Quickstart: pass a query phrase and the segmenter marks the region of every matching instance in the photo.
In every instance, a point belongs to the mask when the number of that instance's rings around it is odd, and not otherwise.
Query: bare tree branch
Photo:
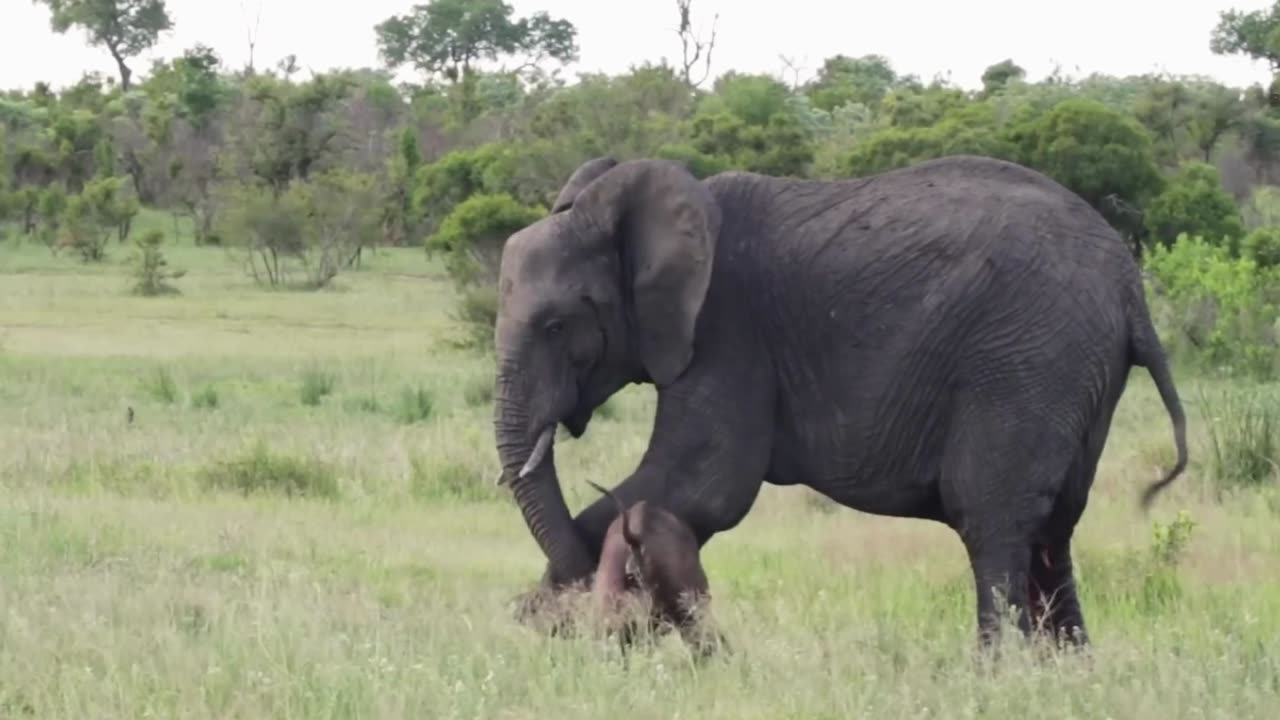
[[[676,0],[680,21],[677,31],[682,47],[682,72],[685,82],[692,87],[698,87],[710,77],[712,55],[717,38],[718,12],[713,18],[710,36],[705,42],[701,40],[698,33],[693,29],[691,19],[691,8],[693,0]],[[702,74],[695,83],[693,79],[693,70],[698,64],[701,58],[703,66]]]
[[[252,26],[246,21],[246,34],[249,54],[246,66],[246,74],[251,75],[255,73],[255,53],[260,26],[263,1],[259,0],[257,11]],[[242,17],[245,15],[245,7],[244,0],[240,0],[240,6]]]
[[[808,68],[799,64],[791,58],[780,53],[778,56],[785,68],[787,72],[791,74],[791,88],[794,90],[800,87],[802,83],[801,78],[801,73]]]

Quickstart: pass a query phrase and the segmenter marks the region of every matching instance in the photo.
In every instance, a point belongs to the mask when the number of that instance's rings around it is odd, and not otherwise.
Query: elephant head
[[[658,160],[617,161],[606,157],[585,162],[570,178],[556,200],[550,215],[511,235],[504,247],[499,271],[496,331],[495,433],[500,460],[529,529],[549,561],[550,582],[585,578],[595,567],[595,552],[579,538],[558,484],[552,446],[557,425],[562,423],[574,438],[583,434],[595,408],[628,383],[649,381],[661,388],[677,379],[692,360],[695,327],[709,284],[722,213],[710,191],[680,164]]]

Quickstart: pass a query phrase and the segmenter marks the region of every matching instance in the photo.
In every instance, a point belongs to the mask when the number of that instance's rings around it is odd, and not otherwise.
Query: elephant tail
[[[587,483],[602,494],[611,498],[614,502],[622,519],[622,532],[624,539],[633,551],[640,551],[640,540],[638,536],[634,535],[629,525],[629,514],[626,508],[620,499],[611,491],[587,479]]]
[[[1133,364],[1147,368],[1173,424],[1176,452],[1176,462],[1161,479],[1150,484],[1145,488],[1140,502],[1144,512],[1159,493],[1183,472],[1187,464],[1186,417],[1171,372],[1166,355],[1153,326],[1146,308],[1145,298],[1139,295],[1137,306],[1143,312],[1137,313],[1131,326],[1130,354]]]

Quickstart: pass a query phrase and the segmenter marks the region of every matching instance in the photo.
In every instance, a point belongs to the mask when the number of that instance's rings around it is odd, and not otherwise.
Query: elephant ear
[[[583,188],[602,175],[618,165],[618,160],[608,156],[604,156],[588,160],[579,166],[566,182],[556,198],[551,208],[552,215],[570,208]]]
[[[635,160],[618,164],[585,187],[573,202],[573,213],[585,215],[598,227],[602,251],[618,253],[625,280],[629,280],[640,358],[652,381],[660,387],[673,382],[692,360],[695,327],[709,286],[715,249],[722,221],[721,210],[710,190],[679,164],[664,160]]]

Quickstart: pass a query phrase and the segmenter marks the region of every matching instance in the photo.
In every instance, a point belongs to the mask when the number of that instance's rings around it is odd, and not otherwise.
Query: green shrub
[[[1153,522],[1151,540],[1145,548],[1136,548],[1120,553],[1111,552],[1101,553],[1085,551],[1081,554],[1080,592],[1087,597],[1091,596],[1111,607],[1130,607],[1133,612],[1144,615],[1157,614],[1176,606],[1184,591],[1178,571],[1196,523],[1186,511],[1180,511],[1172,522]]]
[[[1260,270],[1269,270],[1280,265],[1280,226],[1263,226],[1256,228],[1247,234],[1240,242],[1240,255],[1252,260]]]
[[[185,270],[167,270],[168,263],[159,247],[164,241],[163,233],[157,230],[151,230],[135,240],[136,250],[132,260],[132,274],[135,281],[131,292],[146,297],[173,294],[179,292],[167,281],[183,277]]]
[[[237,458],[217,462],[199,471],[199,481],[206,490],[219,491],[236,491],[246,495],[258,493],[274,494],[293,497],[336,498],[339,493],[337,476],[332,468],[316,460],[293,457],[272,452],[259,440],[252,448]]]
[[[65,232],[63,244],[77,251],[84,262],[97,262],[105,259],[107,242],[113,237],[122,242],[126,239],[134,219],[140,208],[138,201],[126,192],[123,178],[109,177],[94,180],[87,184],[80,194],[68,198],[63,212],[62,222]]]
[[[1276,349],[1275,326],[1278,316],[1273,298],[1276,288],[1273,274],[1262,271],[1252,259],[1234,257],[1228,248],[1183,234],[1169,247],[1157,245],[1148,253],[1146,264],[1152,278],[1153,307],[1162,326],[1171,326],[1175,334],[1170,343],[1171,349],[1196,356],[1214,369],[1231,373],[1239,372],[1261,378],[1271,377],[1276,371]]]
[[[290,184],[278,195],[261,186],[241,185],[228,187],[224,201],[227,210],[219,215],[218,235],[241,249],[248,274],[258,283],[272,287],[315,290],[327,287],[340,271],[353,265],[363,249],[376,243],[381,231],[380,188],[372,175],[341,170],[330,170]]]
[[[1203,237],[1215,245],[1221,244],[1234,248],[1244,234],[1244,225],[1234,201],[1223,186],[1218,171],[1214,166],[1200,162],[1192,162],[1184,165],[1160,194],[1153,198],[1145,209],[1144,224],[1158,243],[1169,244],[1182,234]]]
[[[509,236],[544,216],[545,209],[523,205],[507,193],[494,195],[475,195],[456,205],[437,231],[426,239],[427,250],[444,254],[447,270],[460,297],[455,317],[467,330],[470,344],[484,347],[491,343],[497,305],[496,284],[502,249]]]
[[[411,202],[411,208],[416,220],[432,231],[438,228],[457,206],[475,196],[507,191],[512,184],[514,146],[498,143],[491,143],[474,148],[449,152],[435,162],[420,167],[416,172]]]

